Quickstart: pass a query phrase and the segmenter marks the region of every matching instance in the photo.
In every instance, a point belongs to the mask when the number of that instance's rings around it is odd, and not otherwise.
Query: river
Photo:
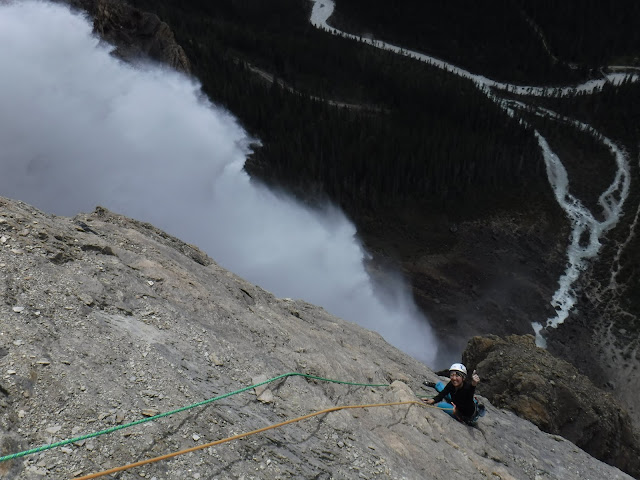
[[[630,160],[624,150],[590,126],[573,119],[563,117],[549,110],[536,109],[536,113],[583,130],[607,147],[615,161],[616,171],[612,182],[599,197],[598,204],[601,209],[597,216],[577,198],[570,193],[570,180],[561,159],[550,147],[548,142],[539,131],[534,131],[546,165],[549,181],[558,202],[570,221],[572,227],[567,246],[567,264],[565,272],[558,280],[558,287],[550,301],[556,312],[555,316],[532,324],[538,346],[546,346],[543,334],[545,328],[555,328],[566,320],[570,312],[577,305],[577,297],[574,286],[590,260],[598,255],[604,235],[618,223],[630,191]],[[478,88],[501,107],[507,115],[518,116],[519,111],[529,108],[524,99],[517,102],[508,100],[500,95],[503,91],[512,95],[529,96],[563,96],[582,92],[590,95],[607,83],[616,85],[626,80],[634,82],[640,81],[640,76],[629,67],[631,73],[625,72],[608,73],[601,78],[587,81],[582,84],[548,87],[515,85],[497,81],[469,71],[440,59],[372,38],[356,35],[339,30],[329,25],[328,21],[336,7],[332,0],[312,0],[313,4],[310,22],[316,27],[332,34],[367,43],[375,47],[415,59],[472,81]],[[625,67],[615,67],[619,70]]]

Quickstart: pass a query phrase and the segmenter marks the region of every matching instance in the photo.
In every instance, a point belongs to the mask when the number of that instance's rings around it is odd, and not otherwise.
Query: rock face
[[[533,334],[532,322],[551,317],[555,314],[549,302],[566,262],[566,239],[569,235],[562,211],[554,211],[554,205],[546,205],[537,212],[533,209],[519,214],[478,212],[467,219],[451,225],[445,216],[433,215],[432,224],[413,225],[404,232],[405,242],[413,254],[404,261],[402,266],[414,289],[417,302],[428,316],[442,343],[449,346],[455,357],[459,357],[470,337],[486,335]],[[447,358],[440,367],[447,368],[456,358]]]
[[[148,225],[101,209],[71,218],[49,216],[27,205],[0,197],[0,456],[137,421],[159,412],[168,412],[247,387],[290,371],[343,381],[390,385],[383,387],[352,386],[299,377],[291,377],[155,420],[0,463],[1,478],[66,478],[106,470],[271,425],[330,407],[416,400],[415,393],[433,395],[434,391],[421,391],[421,381],[438,379],[430,369],[387,344],[379,335],[332,316],[322,309],[299,300],[280,299],[224,270],[200,250]],[[317,478],[442,479],[461,478],[543,479],[631,478],[617,469],[595,459],[564,438],[544,433],[529,422],[486,403],[488,412],[476,429],[457,422],[436,409],[417,404],[340,410],[222,445],[131,469],[129,475],[171,479],[198,478]]]
[[[71,0],[71,4],[88,12],[94,18],[94,31],[106,41],[117,46],[114,54],[126,60],[150,58],[185,73],[190,73],[190,63],[182,47],[177,44],[173,33],[169,26],[154,14],[142,11],[117,0]]]
[[[534,336],[509,336],[504,339],[497,337],[473,337],[463,355],[463,362],[471,369],[477,369],[483,378],[478,390],[496,406],[508,409],[538,425],[544,431],[563,436],[594,456],[618,467],[637,477],[640,476],[640,441],[634,433],[629,415],[611,394],[598,388],[585,376],[580,374],[574,366],[565,361],[554,357],[546,350],[536,347]]]
[[[598,385],[613,392],[616,397],[630,413],[636,432],[640,432],[640,409],[638,403],[638,393],[640,389],[640,335],[637,322],[620,308],[616,308],[610,299],[611,291],[604,295],[591,287],[590,296],[583,295],[580,300],[583,305],[578,314],[572,315],[549,336],[547,347],[550,352],[576,365]],[[596,285],[598,280],[589,274],[587,282]],[[606,261],[599,259],[599,264]]]
[[[428,314],[440,341],[452,353],[441,355],[440,369],[450,364],[464,348],[467,338],[457,334],[460,330],[469,335],[532,333],[531,322],[539,322],[556,315],[549,301],[565,268],[569,223],[549,191],[542,204],[481,218],[475,214],[466,220],[450,220],[436,211],[425,223],[419,223],[413,212],[393,213],[389,218],[402,217],[403,221],[394,230],[384,221],[387,238],[364,237],[371,252],[405,258],[399,265],[413,285],[418,305]],[[636,429],[640,432],[640,412],[637,407],[637,392],[640,387],[639,321],[633,313],[638,307],[621,306],[619,302],[637,304],[634,252],[638,252],[639,235],[627,235],[624,221],[634,226],[634,208],[628,208],[627,217],[604,245],[600,257],[589,266],[576,290],[583,291],[580,310],[575,309],[564,324],[547,332],[548,350],[571,362],[600,386],[607,384],[613,388],[617,397],[631,413]],[[71,4],[86,11],[92,16],[96,33],[117,46],[115,53],[125,59],[135,59],[148,56],[184,72],[190,71],[188,59],[167,25],[154,15],[134,8],[116,0],[67,0]],[[619,266],[618,246],[626,244],[625,264]],[[585,171],[581,165],[576,165],[571,177]],[[616,276],[615,288],[606,287],[608,279]],[[576,183],[589,184],[588,174]],[[367,226],[358,226],[359,232],[367,232]],[[588,195],[596,197],[601,193],[595,190]],[[380,220],[376,218],[369,220],[375,225]]]

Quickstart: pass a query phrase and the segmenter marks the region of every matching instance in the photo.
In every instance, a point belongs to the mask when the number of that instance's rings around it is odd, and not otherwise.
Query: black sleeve
[[[463,388],[456,392],[454,400],[460,414],[465,417],[471,417],[475,411],[474,396],[475,391],[475,387],[471,383],[465,382]]]
[[[451,383],[449,382],[442,391],[437,394],[433,399],[435,403],[442,401],[442,399],[454,389]]]

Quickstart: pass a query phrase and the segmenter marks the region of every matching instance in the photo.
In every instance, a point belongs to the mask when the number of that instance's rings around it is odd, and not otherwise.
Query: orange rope
[[[156,462],[224,443],[242,438],[306,419],[319,415],[345,409],[391,406],[416,404],[423,406],[432,406],[420,401],[405,401],[389,403],[377,404],[354,405],[338,406],[325,409],[296,418],[248,432],[239,434],[234,436],[171,453],[119,467],[114,468],[80,477],[75,477],[74,480],[87,480],[99,477]]]

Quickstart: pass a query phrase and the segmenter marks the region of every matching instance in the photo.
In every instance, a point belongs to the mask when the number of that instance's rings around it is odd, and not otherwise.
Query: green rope
[[[388,387],[390,384],[369,384],[348,382],[324,378],[312,375],[294,372],[290,372],[272,378],[265,381],[206,400],[170,411],[153,416],[144,418],[127,424],[120,425],[96,432],[65,440],[16,453],[0,457],[0,463],[9,460],[29,455],[73,443],[107,434],[174,414],[190,409],[208,404],[246,391],[287,377],[296,376],[335,383],[357,386],[372,387]]]

